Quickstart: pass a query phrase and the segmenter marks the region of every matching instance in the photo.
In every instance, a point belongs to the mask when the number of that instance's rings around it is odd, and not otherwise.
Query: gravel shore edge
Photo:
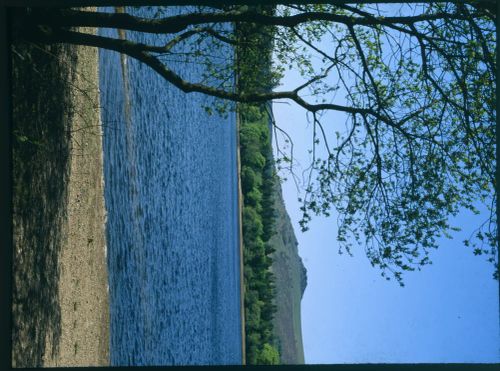
[[[46,351],[42,358],[43,367],[76,366],[109,366],[109,294],[105,230],[106,214],[104,199],[104,188],[102,130],[100,118],[98,56],[97,48],[75,46],[76,60],[68,63],[73,78],[69,80],[73,113],[71,121],[68,125],[70,134],[69,173],[67,180],[67,209],[62,228],[63,243],[58,257],[60,272],[57,286],[61,316],[60,320],[61,332],[57,346],[58,351],[55,355]],[[51,349],[53,344],[51,337],[47,335],[45,349]],[[82,29],[82,31],[95,33],[95,29]]]
[[[74,114],[70,124],[71,137],[70,142],[70,170],[67,185],[68,189],[67,214],[65,241],[59,255],[60,275],[58,284],[59,300],[61,311],[61,335],[59,341],[59,352],[53,357],[47,352],[43,360],[43,367],[66,366],[109,366],[109,295],[105,231],[106,215],[104,196],[102,129],[100,117],[98,59],[98,50],[95,48],[76,46],[76,63],[71,64],[70,68],[74,69],[74,78],[71,84],[71,97],[74,109]],[[46,348],[51,349],[50,338],[46,338]],[[95,29],[84,29],[80,31],[95,33]]]

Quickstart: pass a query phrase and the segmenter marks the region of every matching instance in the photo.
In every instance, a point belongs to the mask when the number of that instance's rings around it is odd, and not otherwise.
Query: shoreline
[[[61,170],[64,187],[60,206],[52,205],[60,210],[56,225],[50,226],[50,234],[47,238],[54,250],[55,258],[53,263],[58,273],[52,276],[55,283],[54,292],[46,296],[54,302],[45,310],[54,312],[54,323],[44,328],[40,328],[41,317],[34,311],[36,337],[42,336],[41,345],[33,346],[29,337],[22,338],[21,345],[12,348],[13,361],[12,367],[41,367],[110,366],[110,331],[109,294],[105,227],[106,223],[106,212],[104,198],[102,123],[100,117],[98,48],[65,45],[63,53],[50,54],[48,47],[45,54],[50,55],[50,63],[59,65],[66,74],[63,79],[68,88],[69,106],[62,104],[56,107],[62,114],[62,124],[69,135],[68,139],[54,138],[68,141],[68,146],[62,156],[67,157],[67,167]],[[240,272],[240,299],[242,366],[246,364],[243,259],[241,169],[239,147],[239,120],[237,116],[237,166]],[[25,224],[15,219],[15,249],[22,251],[34,248],[47,262],[42,244],[28,245]],[[23,315],[15,315],[16,324],[27,334],[32,328],[23,324]],[[28,291],[37,285],[31,279],[19,281]],[[26,349],[33,354],[33,360],[26,360],[24,364],[13,359],[22,359]],[[47,189],[43,187],[36,190],[40,197],[46,197]],[[49,90],[37,91],[42,98],[53,93]],[[50,224],[41,209],[42,217],[38,222]],[[80,28],[82,32],[95,33],[94,28]],[[58,103],[44,102],[53,108]],[[43,125],[50,126],[51,121],[45,121]],[[36,240],[36,235],[27,235],[32,239]],[[59,76],[46,75],[57,80]],[[49,172],[49,183],[51,176],[58,176]],[[27,265],[21,269],[30,269]],[[13,301],[14,308],[18,304]]]
[[[58,283],[58,291],[61,316],[61,332],[58,344],[59,351],[54,355],[44,354],[43,367],[76,366],[109,366],[109,296],[106,241],[105,231],[106,215],[104,200],[103,150],[102,145],[102,124],[100,119],[99,92],[98,50],[96,48],[75,46],[76,62],[68,64],[73,76],[71,83],[71,99],[74,111],[68,126],[71,133],[70,143],[69,174],[67,181],[67,216],[63,233],[63,242],[59,257],[60,276]],[[51,340],[48,336],[45,343],[48,350],[52,347]],[[95,33],[95,29],[86,28],[82,31]]]
[[[96,48],[74,46],[66,44],[39,44],[26,41],[15,27],[12,46],[13,168],[13,276],[12,299],[12,368],[25,368],[60,366],[109,366],[109,297],[105,231],[106,215],[104,196],[102,137],[99,106],[98,52]],[[96,32],[91,27],[80,30],[90,33]]]

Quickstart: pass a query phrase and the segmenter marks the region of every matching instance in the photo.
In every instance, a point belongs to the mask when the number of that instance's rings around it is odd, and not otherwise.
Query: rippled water
[[[107,234],[111,316],[111,365],[232,364],[241,364],[240,288],[236,156],[236,130],[234,113],[225,119],[217,115],[209,116],[201,106],[213,100],[199,94],[186,95],[163,80],[147,67],[129,58],[125,74],[129,84],[124,84],[119,55],[113,52],[100,51],[100,76],[102,119],[104,127],[105,199],[108,213]],[[201,72],[197,65],[182,66],[184,74],[195,77]],[[118,37],[115,31],[101,30],[101,34]],[[154,36],[129,35],[135,39]]]

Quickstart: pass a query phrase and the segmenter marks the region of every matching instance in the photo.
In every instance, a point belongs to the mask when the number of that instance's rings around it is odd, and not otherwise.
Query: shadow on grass
[[[57,355],[61,329],[60,325],[61,313],[58,296],[59,263],[58,256],[64,241],[64,225],[67,212],[67,180],[69,172],[69,151],[70,147],[69,126],[72,111],[69,84],[71,77],[70,65],[75,62],[75,55],[71,48],[59,45],[41,46],[17,41],[14,35],[12,49],[12,81],[13,127],[12,145],[13,189],[13,242],[12,341],[12,367],[41,367],[44,354]],[[52,345],[52,349],[45,349],[47,337]],[[61,57],[69,63],[60,63]]]

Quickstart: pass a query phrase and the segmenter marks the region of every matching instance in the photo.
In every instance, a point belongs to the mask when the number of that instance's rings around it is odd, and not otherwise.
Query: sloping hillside
[[[270,242],[276,250],[272,255],[273,263],[271,268],[275,276],[276,288],[276,303],[277,309],[274,319],[274,331],[279,341],[280,363],[285,364],[304,364],[301,324],[301,299],[307,283],[307,277],[306,270],[298,253],[298,245],[290,219],[286,211],[282,196],[280,183],[275,185],[276,191],[275,206],[277,219],[276,224],[276,234],[271,238]]]

